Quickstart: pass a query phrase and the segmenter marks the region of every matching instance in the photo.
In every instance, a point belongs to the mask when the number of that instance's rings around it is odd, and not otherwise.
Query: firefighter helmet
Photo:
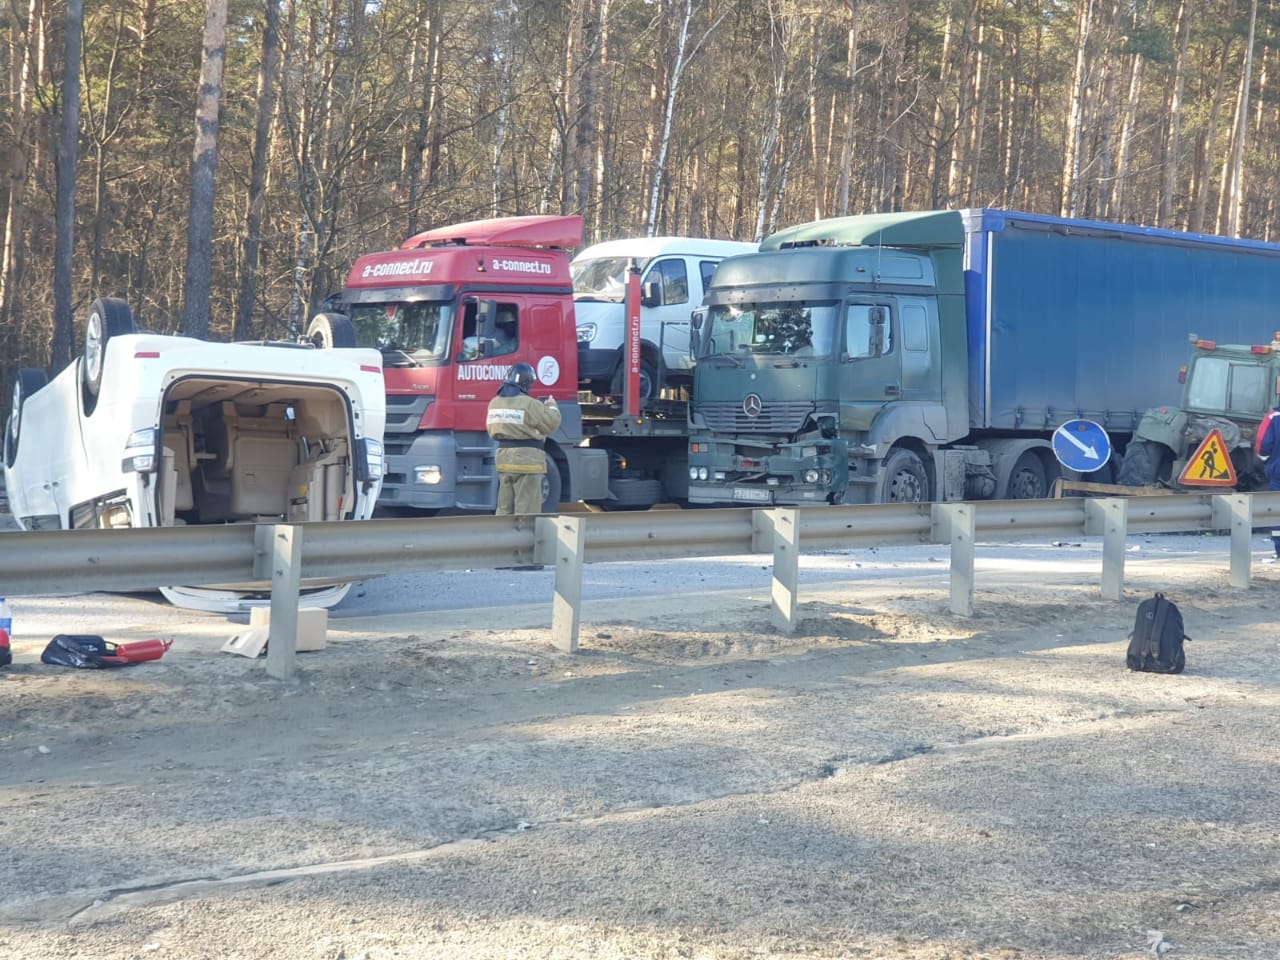
[[[505,381],[510,384],[514,384],[523,392],[527,393],[530,387],[535,383],[537,378],[533,366],[526,362],[518,362],[511,367],[506,376]]]

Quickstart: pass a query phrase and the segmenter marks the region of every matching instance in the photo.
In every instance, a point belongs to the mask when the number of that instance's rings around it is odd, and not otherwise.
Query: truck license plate
[[[742,487],[735,487],[733,490],[733,499],[745,501],[770,503],[772,499],[772,494],[770,490],[766,488]]]

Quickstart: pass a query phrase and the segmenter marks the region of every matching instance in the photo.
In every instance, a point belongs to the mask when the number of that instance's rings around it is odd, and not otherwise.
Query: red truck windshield
[[[426,365],[443,361],[448,357],[450,333],[454,315],[454,305],[449,302],[424,301],[419,302],[362,303],[351,305],[349,313],[358,346],[375,348],[382,351],[386,365]]]

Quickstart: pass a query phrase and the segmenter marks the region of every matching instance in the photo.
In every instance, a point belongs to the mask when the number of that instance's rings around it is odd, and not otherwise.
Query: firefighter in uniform
[[[537,378],[533,368],[528,362],[518,362],[512,366],[487,410],[487,430],[490,437],[497,441],[496,464],[499,480],[497,515],[538,514],[542,507],[542,481],[548,467],[543,447],[547,436],[555,432],[561,424],[561,414],[552,396],[541,402],[529,396],[528,391]]]

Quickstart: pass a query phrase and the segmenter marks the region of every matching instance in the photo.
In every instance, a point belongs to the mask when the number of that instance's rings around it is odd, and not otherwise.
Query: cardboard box
[[[296,648],[298,652],[320,650],[326,648],[327,622],[328,610],[320,608],[298,608]],[[250,629],[257,628],[270,629],[270,608],[266,606],[252,608],[250,614]]]
[[[224,644],[220,651],[252,658],[260,656],[266,648],[270,629],[270,607],[253,607],[250,613],[250,625],[248,629],[234,636]],[[327,646],[327,610],[318,608],[300,608],[298,614],[296,644],[295,649],[299,652],[321,650]]]

